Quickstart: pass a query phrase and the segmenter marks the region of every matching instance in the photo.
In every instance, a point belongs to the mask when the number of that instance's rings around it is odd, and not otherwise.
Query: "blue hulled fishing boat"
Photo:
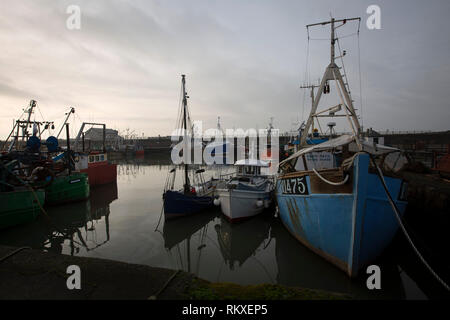
[[[165,219],[169,219],[177,217],[189,215],[203,210],[213,206],[213,195],[214,187],[213,180],[209,181],[205,181],[203,177],[203,169],[194,170],[188,166],[188,155],[191,151],[188,147],[188,141],[189,137],[188,132],[191,127],[188,123],[190,117],[187,108],[187,94],[185,88],[185,75],[182,75],[182,110],[181,115],[177,122],[177,128],[183,128],[184,142],[183,154],[184,162],[182,166],[184,171],[184,182],[182,190],[174,190],[174,186],[177,167],[173,168],[169,171],[163,195],[163,203]],[[192,185],[189,176],[191,171],[194,182]]]
[[[360,18],[347,19],[328,21],[307,26],[307,28],[317,25],[331,25],[331,61],[326,70],[320,84],[316,99],[314,99],[314,86],[312,86],[312,106],[310,115],[302,133],[298,151],[280,163],[276,190],[279,213],[282,222],[292,235],[307,247],[344,271],[351,277],[355,277],[361,269],[369,264],[380,255],[393,238],[399,226],[398,220],[404,213],[406,206],[406,183],[399,177],[398,172],[407,161],[400,150],[364,140],[348,88],[335,61],[334,48],[337,39],[335,29],[352,20],[360,20]],[[312,145],[307,142],[318,130],[314,127],[314,122],[320,126],[318,117],[332,117],[341,116],[348,120],[352,134],[336,137],[330,132],[329,140]],[[340,104],[318,112],[318,106],[321,96],[330,92],[329,81],[334,81],[340,100]]]
[[[213,200],[212,196],[199,196],[194,192],[186,193],[179,191],[168,190],[164,194],[164,207],[165,219],[175,218],[177,217],[189,215],[203,210],[213,206]]]

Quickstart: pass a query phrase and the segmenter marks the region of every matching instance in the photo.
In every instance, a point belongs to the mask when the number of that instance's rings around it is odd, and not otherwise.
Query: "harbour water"
[[[0,244],[15,246],[29,246],[63,254],[102,258],[152,266],[183,270],[213,282],[232,282],[242,284],[273,283],[346,293],[360,299],[426,299],[434,296],[433,286],[423,285],[427,280],[422,278],[424,272],[417,260],[405,261],[406,244],[397,237],[384,255],[376,262],[382,270],[381,290],[369,290],[366,285],[367,275],[361,275],[357,280],[351,280],[341,271],[307,249],[291,236],[272,212],[267,212],[250,220],[232,225],[221,215],[219,208],[192,216],[165,222],[162,213],[162,192],[170,163],[169,157],[151,157],[116,160],[118,173],[117,182],[92,189],[90,199],[86,201],[59,206],[46,208],[47,216],[41,214],[35,222],[0,231]],[[217,169],[206,169],[207,177],[217,173]],[[230,171],[232,167],[223,167],[223,171]]]

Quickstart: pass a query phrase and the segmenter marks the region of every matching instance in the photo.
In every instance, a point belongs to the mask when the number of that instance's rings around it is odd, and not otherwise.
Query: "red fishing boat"
[[[141,147],[142,148],[138,148],[136,151],[136,157],[140,158],[144,158],[144,153],[145,153],[143,148]]]
[[[107,155],[108,154],[96,151],[93,151],[86,155],[87,161],[87,167],[80,168],[80,172],[84,172],[88,174],[89,180],[89,184],[92,186],[105,184],[110,183],[116,181],[117,177],[117,165],[109,162],[107,159]]]
[[[91,186],[101,185],[117,181],[117,165],[108,161],[105,142],[106,130],[105,124],[87,123],[83,123],[77,136],[75,143],[75,148],[78,142],[82,137],[82,152],[78,153],[78,156],[76,160],[76,169],[80,171],[88,174],[89,182]],[[91,151],[87,152],[85,151],[84,134],[83,130],[86,125],[100,125],[103,127],[102,138],[103,151]]]

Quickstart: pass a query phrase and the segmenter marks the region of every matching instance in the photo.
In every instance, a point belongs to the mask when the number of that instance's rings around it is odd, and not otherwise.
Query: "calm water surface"
[[[145,159],[118,160],[118,176],[117,183],[92,189],[90,199],[84,202],[55,207],[47,209],[51,222],[42,215],[33,223],[1,231],[0,243],[15,246],[29,246],[63,254],[103,258],[160,267],[185,270],[210,281],[231,282],[245,284],[276,283],[291,286],[297,286],[348,293],[362,299],[425,299],[433,296],[433,291],[428,288],[420,275],[423,271],[418,272],[413,265],[417,262],[404,261],[403,256],[404,245],[393,245],[378,263],[382,271],[382,290],[371,291],[366,288],[364,276],[351,282],[345,274],[305,248],[286,231],[279,219],[273,217],[273,213],[267,212],[248,221],[232,225],[222,217],[219,209],[168,222],[160,221],[162,205],[162,192],[170,163],[168,159]],[[214,174],[214,170],[208,170],[207,175]]]

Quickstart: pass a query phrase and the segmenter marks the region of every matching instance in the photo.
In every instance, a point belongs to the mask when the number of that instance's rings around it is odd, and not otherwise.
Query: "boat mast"
[[[311,104],[311,108],[314,104],[314,98],[315,100],[314,93],[314,89],[320,86],[320,84],[318,85],[304,85],[300,86],[300,89],[310,89]],[[312,119],[312,126],[314,130],[314,119]]]
[[[75,113],[75,108],[71,107],[70,111],[67,114],[66,112],[66,117],[61,128],[58,133],[56,137],[57,138],[59,138],[59,136],[61,133],[71,114],[74,113]]]
[[[333,18],[329,21],[307,25],[307,31],[311,27],[321,25],[325,25],[330,24],[331,28],[330,55],[330,63],[327,67],[324,74],[319,87],[316,98],[313,102],[310,114],[305,127],[304,133],[301,137],[300,145],[304,146],[310,129],[313,124],[313,118],[317,116],[316,112],[322,93],[324,93],[324,88],[329,88],[328,81],[333,80],[336,82],[336,88],[340,97],[341,103],[338,107],[343,108],[345,112],[345,115],[339,115],[346,117],[350,124],[353,134],[356,138],[356,142],[361,149],[359,138],[361,134],[361,129],[353,104],[353,102],[345,85],[339,68],[335,62],[335,43],[337,39],[335,36],[335,29],[336,29],[344,25],[348,21],[361,20],[361,18],[357,18],[341,19],[337,20]],[[333,111],[332,115],[330,110],[330,116],[335,116]],[[334,25],[341,22],[341,24],[337,26]]]
[[[185,75],[182,75],[182,79],[183,101],[183,123],[185,148],[183,149],[184,161],[185,181],[184,188],[184,192],[185,194],[190,192],[190,186],[188,174],[188,166],[187,162],[188,156],[187,151],[188,153],[187,146],[187,117],[186,113],[187,109],[187,96],[185,88]]]
[[[22,138],[22,143],[24,140],[26,135],[27,140],[29,136],[28,131],[28,125],[30,124],[31,116],[33,113],[33,109],[34,109],[36,105],[36,101],[35,100],[31,100],[30,103],[30,107],[28,111],[28,115],[26,123],[24,128],[25,128]]]

